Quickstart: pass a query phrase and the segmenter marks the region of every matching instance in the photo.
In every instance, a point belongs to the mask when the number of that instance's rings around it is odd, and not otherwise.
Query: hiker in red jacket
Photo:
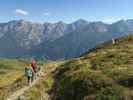
[[[33,79],[37,77],[37,61],[34,59],[32,59],[31,64],[31,66],[33,70]]]

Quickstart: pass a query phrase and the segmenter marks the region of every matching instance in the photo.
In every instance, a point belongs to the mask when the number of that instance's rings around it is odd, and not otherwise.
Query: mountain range
[[[61,21],[56,23],[50,23],[46,22],[42,24],[40,23],[35,23],[23,20],[16,20],[10,21],[6,23],[0,23],[0,57],[43,57],[45,58],[54,60],[59,59],[66,59],[78,56],[90,49],[96,46],[96,45],[109,40],[113,38],[119,37],[130,33],[133,33],[133,21],[132,19],[128,20],[121,20],[111,24],[107,24],[102,22],[89,22],[85,20],[81,19],[80,19],[72,23],[68,24],[67,24]]]

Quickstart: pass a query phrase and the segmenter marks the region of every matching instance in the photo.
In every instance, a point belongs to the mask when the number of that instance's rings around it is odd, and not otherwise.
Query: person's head
[[[28,64],[26,62],[25,67],[25,71],[29,68]]]
[[[26,63],[26,66],[27,68],[30,67],[30,63]]]
[[[32,58],[31,62],[32,64],[36,64],[36,62],[35,58]]]

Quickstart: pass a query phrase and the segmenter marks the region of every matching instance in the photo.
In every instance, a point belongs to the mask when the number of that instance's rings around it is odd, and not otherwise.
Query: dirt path
[[[41,78],[42,77],[38,77],[37,79],[32,82],[31,86],[26,86],[22,88],[15,92],[6,99],[7,100],[19,100],[22,95],[23,97],[23,94],[35,85]],[[41,76],[42,74],[44,78],[47,78],[48,73],[50,73],[55,70],[58,65],[59,67],[59,64],[48,64],[48,65],[44,67],[46,68],[41,70]],[[46,97],[43,98],[49,97],[48,96],[48,94],[45,94]],[[54,67],[53,68],[53,66],[54,66]]]
[[[31,86],[26,86],[22,88],[15,92],[6,99],[7,100],[15,100],[19,99],[20,96],[24,94],[24,92],[28,90],[37,83],[40,78],[38,77],[37,79],[32,82]]]

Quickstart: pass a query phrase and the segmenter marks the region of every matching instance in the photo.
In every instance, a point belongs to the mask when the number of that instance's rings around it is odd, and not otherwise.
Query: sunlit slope
[[[74,59],[62,65],[55,71],[54,76],[54,82],[52,87],[50,91],[51,96],[50,94],[52,100],[132,100],[133,98],[133,36],[129,36],[117,39],[115,44],[114,44],[110,41],[101,45],[87,53],[84,54],[79,58]]]
[[[53,61],[51,62],[52,61],[48,62],[49,63],[43,65],[42,73],[43,71],[43,76],[41,76],[38,82],[37,83],[37,84],[27,91],[21,96],[20,97],[21,100],[49,100],[49,96],[47,92],[50,90],[54,81],[52,71],[53,73],[56,69],[58,67],[64,63],[66,61]]]
[[[21,59],[0,59],[0,100],[5,100],[13,94],[26,86],[27,86],[27,81],[25,76],[24,75],[24,70],[25,66],[29,63],[27,60]],[[26,91],[26,93],[19,97],[18,98],[18,99],[22,97],[22,100],[40,100],[42,94],[39,94],[46,91],[52,86],[53,81],[52,74],[51,72],[55,70],[56,68],[57,67],[63,63],[65,61],[55,61],[55,62],[39,60],[38,62],[38,66],[41,67],[42,72],[43,76],[39,77],[39,79],[35,85],[36,86],[31,87],[30,89]],[[46,95],[48,93],[45,93],[45,98],[47,98]]]
[[[4,100],[8,94],[9,94],[15,91],[16,89],[21,88],[22,84],[24,84],[26,83],[22,80],[25,80],[23,76],[24,74],[24,69],[26,65],[27,61],[20,59],[22,60],[18,59],[0,59],[0,100]]]
[[[42,76],[35,86],[32,87],[21,96],[20,97],[21,100],[74,100],[133,100],[133,36],[126,36],[128,37],[124,37],[117,39],[116,40],[114,45],[111,41],[102,44],[91,50],[83,54],[81,57],[72,59],[67,61],[60,61],[50,62],[46,64],[43,65],[43,72],[44,76]],[[22,84],[21,81],[17,81]]]

